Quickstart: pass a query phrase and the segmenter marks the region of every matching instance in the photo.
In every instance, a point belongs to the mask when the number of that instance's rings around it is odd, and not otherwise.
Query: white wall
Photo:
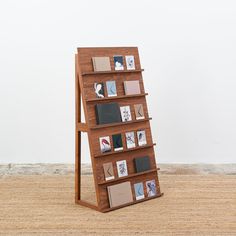
[[[219,163],[236,162],[236,90],[236,1],[203,0],[193,1],[186,0],[148,1],[130,1],[120,0],[115,2],[107,0],[91,1],[47,1],[18,0],[13,1],[1,1],[0,6],[0,131],[0,163],[17,162],[74,162],[74,54],[77,46],[139,46],[141,61],[145,70],[144,77],[146,88],[150,95],[148,99],[152,121],[153,138],[158,144],[156,149],[158,162],[180,162],[185,163],[206,162]],[[85,163],[89,161],[89,155],[84,158]]]

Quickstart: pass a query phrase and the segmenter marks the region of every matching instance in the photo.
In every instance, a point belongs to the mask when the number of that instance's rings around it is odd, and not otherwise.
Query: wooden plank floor
[[[74,204],[74,176],[70,174],[68,175],[54,175],[12,176],[0,176],[0,235],[123,235],[127,236],[136,235],[194,235],[205,236],[218,235],[223,236],[236,235],[236,175],[172,175],[160,174],[161,189],[166,194],[160,198],[135,205],[112,212],[104,214]],[[92,177],[88,175],[83,177],[83,184],[84,197],[92,201],[94,200],[93,187]]]

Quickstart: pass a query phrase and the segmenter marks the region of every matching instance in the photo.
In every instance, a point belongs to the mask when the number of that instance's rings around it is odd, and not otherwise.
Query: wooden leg
[[[75,201],[77,204],[79,199],[80,201],[81,197],[81,131],[78,131],[77,126],[77,124],[81,122],[81,95],[80,91],[79,80],[77,70],[77,55],[75,55],[75,104],[76,110],[75,129]]]
[[[81,200],[81,133],[79,130],[78,135],[78,200]]]

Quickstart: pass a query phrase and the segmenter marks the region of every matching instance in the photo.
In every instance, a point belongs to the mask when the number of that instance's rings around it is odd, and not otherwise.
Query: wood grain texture
[[[57,175],[14,176],[10,176],[0,177],[0,235],[8,236],[29,235],[62,235],[85,236],[106,236],[110,235],[119,236],[147,236],[171,236],[175,235],[182,236],[236,236],[236,175],[173,175],[160,174],[160,181],[162,184],[162,189],[165,193],[164,197],[155,199],[104,214],[79,205],[74,204],[74,175]],[[91,202],[96,202],[95,192],[93,187],[93,176],[82,176],[82,199],[86,199]]]
[[[116,162],[122,160],[126,160],[129,174],[128,180],[132,185],[133,196],[135,200],[133,184],[139,182],[143,182],[144,186],[144,191],[146,191],[145,182],[149,180],[155,180],[157,189],[157,194],[161,195],[158,177],[156,171],[151,171],[143,174],[135,175],[134,162],[135,157],[149,156],[150,159],[151,169],[157,169],[150,125],[150,119],[146,99],[146,94],[144,86],[140,61],[137,47],[114,47],[110,48],[78,48],[77,59],[76,63],[77,67],[76,78],[78,84],[76,94],[76,98],[78,101],[78,93],[82,96],[83,105],[85,113],[85,125],[79,122],[80,116],[80,112],[76,111],[77,132],[83,131],[87,131],[89,140],[91,158],[98,206],[98,209],[103,212],[109,210],[109,203],[107,189],[107,184],[101,185],[105,180],[103,169],[103,163],[112,162],[116,179],[111,184],[119,183],[127,180],[127,178],[118,178]],[[95,107],[96,103],[104,103],[117,102],[119,106],[130,106],[132,121],[113,124],[98,125],[96,119]],[[124,152],[102,156],[99,142],[99,138],[105,136],[109,136],[112,141],[112,135],[121,133],[124,148]],[[127,151],[125,135],[126,132],[135,131],[136,146],[138,146],[137,133],[140,129],[145,131],[148,148],[137,148],[128,152]],[[135,71],[127,71],[125,70],[120,72],[114,71],[113,55],[122,55],[125,69],[126,65],[125,55],[133,55],[135,60]],[[112,72],[93,72],[92,57],[105,56],[110,58]],[[124,81],[132,81],[138,79],[140,87],[140,95],[133,95],[125,96]],[[106,89],[106,81],[116,81],[117,96],[109,99]],[[97,99],[94,90],[94,83],[104,83],[105,99]],[[81,157],[78,152],[80,145],[80,139],[76,136],[76,181],[76,185],[80,183],[78,164]],[[141,120],[136,120],[134,105],[142,103],[145,119]],[[77,197],[81,196],[78,193],[80,186],[75,187]],[[76,100],[76,109],[81,109]]]

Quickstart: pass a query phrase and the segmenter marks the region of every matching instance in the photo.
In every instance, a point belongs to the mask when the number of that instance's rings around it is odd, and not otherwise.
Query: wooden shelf
[[[136,200],[135,200],[132,202],[125,204],[115,207],[109,208],[102,210],[103,214],[104,213],[115,210],[128,206],[133,205],[137,203],[143,202],[149,200],[153,199],[158,198],[164,195],[164,193],[161,193],[155,196],[149,197],[145,197],[144,199]]]
[[[106,181],[104,181],[97,184],[99,185],[104,185],[117,182],[125,180],[130,178],[139,176],[144,175],[155,172],[161,169],[157,168],[153,168],[155,169],[152,169],[145,171],[131,174],[127,176],[116,178],[112,180]]]
[[[96,129],[99,129],[112,127],[117,126],[126,125],[138,123],[145,122],[152,120],[151,116],[150,118],[147,118],[138,120],[134,120],[126,122],[113,123],[98,125],[96,125],[92,127],[90,128],[94,130]]]
[[[148,93],[143,93],[143,94],[127,95],[118,96],[110,97],[101,98],[87,99],[86,102],[100,102],[104,101],[115,100],[127,98],[130,98],[143,97],[148,95]]]
[[[119,151],[116,151],[108,152],[93,156],[96,158],[100,158],[106,156],[117,154],[122,153],[131,152],[137,150],[143,149],[150,148],[156,145],[156,143],[151,144],[142,146],[138,146],[134,148],[127,149]]]
[[[86,72],[82,72],[82,76],[91,75],[98,75],[102,74],[100,75],[107,74],[113,74],[128,73],[137,73],[145,71],[143,70],[145,69],[141,69],[137,70],[124,70],[114,71],[116,70],[112,71],[96,71]]]

